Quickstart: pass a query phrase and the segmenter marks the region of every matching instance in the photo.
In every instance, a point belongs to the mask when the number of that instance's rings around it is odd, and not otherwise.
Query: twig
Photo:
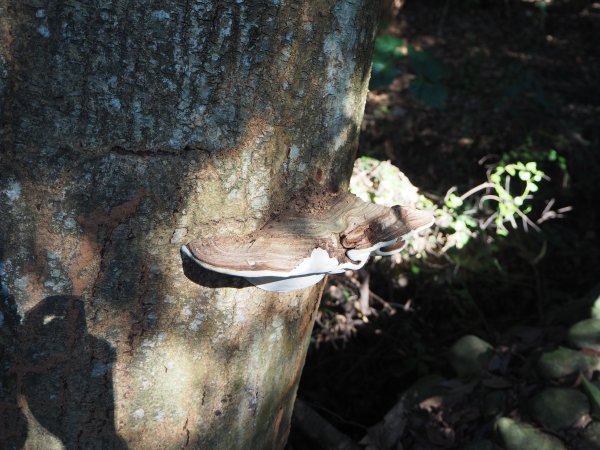
[[[547,204],[541,214],[541,217],[544,217],[547,213],[551,212],[551,209],[555,202],[555,201],[554,197],[553,199],[549,200]]]
[[[403,307],[403,305],[393,304],[387,301],[378,295],[371,291],[369,291],[370,296],[375,300],[381,303],[384,309],[385,310],[391,315],[395,314],[396,312],[396,308],[395,310],[394,305],[399,305],[397,306]]]
[[[541,214],[540,218],[536,220],[536,224],[540,224],[548,220],[560,218],[564,217],[563,214],[572,210],[573,209],[570,205],[562,208],[560,208],[555,211],[551,210],[551,209],[555,202],[555,199],[551,199],[547,204]]]
[[[485,182],[471,189],[462,195],[460,197],[461,200],[464,200],[475,193],[484,189],[494,188],[494,184],[489,182]]]
[[[513,229],[518,229],[518,226],[516,221],[513,216],[512,215],[508,217],[509,222],[510,222]],[[517,210],[518,212],[518,207]]]
[[[544,239],[540,251],[532,261],[531,259],[531,264],[533,265],[537,265],[545,255],[547,250],[547,240]]]
[[[499,155],[497,154],[488,154],[479,159],[478,162],[479,165],[484,165],[488,160],[493,158],[500,159]],[[499,163],[494,163],[493,166],[495,166]]]
[[[502,199],[495,195],[490,194],[482,196],[479,202],[479,207],[482,208],[483,203],[488,200],[493,200],[499,202],[497,203],[501,203],[502,201]]]
[[[484,231],[498,215],[497,211],[496,213],[495,211],[481,226],[481,227]]]
[[[524,224],[525,231],[527,231],[526,226],[526,224],[528,224],[537,231],[539,232],[542,230],[532,221],[518,208],[515,208],[516,211],[522,219]]]
[[[370,313],[369,300],[370,294],[369,296],[370,291],[369,286],[370,278],[370,274],[368,270],[361,269],[360,271],[363,278],[359,288],[359,303],[361,311],[364,316],[368,316]]]

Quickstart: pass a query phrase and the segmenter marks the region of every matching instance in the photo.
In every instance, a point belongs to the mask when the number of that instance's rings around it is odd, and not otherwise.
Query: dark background
[[[577,371],[559,379],[549,380],[539,373],[538,361],[542,354],[567,345],[568,328],[589,316],[595,287],[600,281],[600,255],[598,218],[600,187],[600,4],[589,1],[560,1],[544,2],[467,0],[409,1],[383,26],[379,36],[393,36],[426,56],[426,63],[435,65],[431,70],[400,54],[379,54],[388,68],[377,75],[368,100],[359,153],[392,162],[438,207],[451,187],[461,194],[481,183],[500,162],[535,161],[546,175],[527,215],[535,221],[551,199],[557,207],[573,207],[560,218],[539,223],[540,231],[524,230],[521,222],[504,237],[490,229],[478,230],[463,249],[451,248],[445,254],[406,261],[399,266],[381,261],[372,263],[359,275],[330,277],[298,395],[330,424],[357,441],[393,407],[412,384],[434,374],[441,380],[466,386],[458,400],[442,396],[434,408],[407,407],[408,422],[401,438],[404,448],[461,448],[480,439],[496,439],[495,422],[503,416],[536,426],[561,439],[568,448],[578,448],[588,421],[557,431],[540,425],[530,413],[529,400],[548,387],[567,387],[583,391]],[[483,367],[484,375],[459,380],[451,364],[450,347],[464,335],[476,335],[493,346],[493,360]],[[355,304],[368,273],[371,311],[364,315]],[[296,423],[290,441],[291,448],[315,448]],[[502,397],[494,413],[486,413],[487,397]],[[411,84],[417,78],[429,83],[429,92],[417,91]],[[596,358],[600,354],[589,349],[581,351]]]

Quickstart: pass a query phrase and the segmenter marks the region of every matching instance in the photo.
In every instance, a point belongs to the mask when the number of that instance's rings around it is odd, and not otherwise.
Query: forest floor
[[[298,398],[356,444],[396,406],[388,418],[395,432],[379,430],[379,444],[371,431],[372,448],[422,449],[503,448],[526,449],[502,433],[513,424],[528,424],[544,434],[552,448],[600,449],[599,410],[582,377],[597,383],[593,372],[600,367],[600,327],[589,345],[575,345],[572,326],[589,318],[600,276],[600,3],[588,1],[409,0],[382,34],[402,39],[406,48],[398,50],[393,78],[369,93],[359,153],[393,163],[430,199],[443,199],[451,188],[463,193],[485,181],[491,168],[500,161],[537,161],[549,177],[536,195],[540,202],[573,207],[563,218],[541,222],[539,232],[520,226],[504,237],[482,233],[462,248],[450,248],[444,258],[405,265],[401,274],[382,263],[373,263],[354,282],[371,292],[368,313],[350,295],[335,295],[348,280],[330,280],[300,386]],[[589,409],[566,418],[540,416],[539,406],[555,388],[587,394]],[[473,369],[455,344],[460,338],[473,335],[479,338],[479,369]],[[297,419],[293,424],[289,449],[320,448],[308,439]],[[548,369],[542,362],[564,346],[576,360],[561,361]],[[404,55],[412,49],[426,54],[435,65],[433,71]],[[563,411],[572,407],[559,398],[540,409]],[[550,152],[565,160],[562,168],[548,162]],[[419,81],[426,82],[428,91],[415,89]]]

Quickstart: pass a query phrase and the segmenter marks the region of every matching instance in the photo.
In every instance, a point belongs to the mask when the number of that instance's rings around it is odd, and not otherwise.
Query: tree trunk
[[[0,393],[0,440],[3,448],[59,449],[282,448],[287,438],[292,408],[323,284],[290,293],[267,293],[237,278],[222,276],[183,261],[178,247],[192,239],[245,233],[255,229],[304,185],[322,185],[332,190],[347,189],[366,94],[377,11],[370,1],[201,0],[140,2],[132,0],[0,0],[0,78],[1,116],[0,205],[0,271],[2,295],[0,322]]]

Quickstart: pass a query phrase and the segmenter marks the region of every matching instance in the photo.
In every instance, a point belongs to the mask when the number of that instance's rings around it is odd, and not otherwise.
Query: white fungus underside
[[[325,249],[315,247],[308,258],[304,258],[295,268],[287,272],[280,272],[271,270],[239,271],[215,266],[197,259],[185,245],[181,247],[181,252],[205,268],[213,271],[230,275],[243,277],[254,285],[266,291],[279,292],[287,292],[305,288],[314,285],[323,279],[325,275],[341,273],[347,270],[358,270],[364,266],[372,254],[380,256],[389,256],[400,252],[405,246],[389,251],[382,251],[381,249],[395,244],[401,240],[405,241],[419,232],[430,227],[435,221],[431,221],[398,238],[378,243],[371,247],[359,250],[353,249],[348,250],[346,254],[350,261],[341,264],[336,257],[331,257]]]
[[[226,268],[217,267],[197,259],[185,245],[181,247],[181,252],[208,270],[226,274],[243,277],[256,286],[264,290],[278,292],[286,292],[308,287],[317,283],[327,274],[341,273],[347,270],[357,270],[363,267],[371,254],[381,248],[392,245],[398,241],[398,238],[388,241],[380,242],[369,248],[358,250],[352,249],[347,251],[347,256],[352,261],[340,263],[337,258],[331,257],[325,249],[319,248],[314,248],[309,257],[304,259],[293,270],[286,272],[279,272],[270,270],[248,271],[237,271]]]

